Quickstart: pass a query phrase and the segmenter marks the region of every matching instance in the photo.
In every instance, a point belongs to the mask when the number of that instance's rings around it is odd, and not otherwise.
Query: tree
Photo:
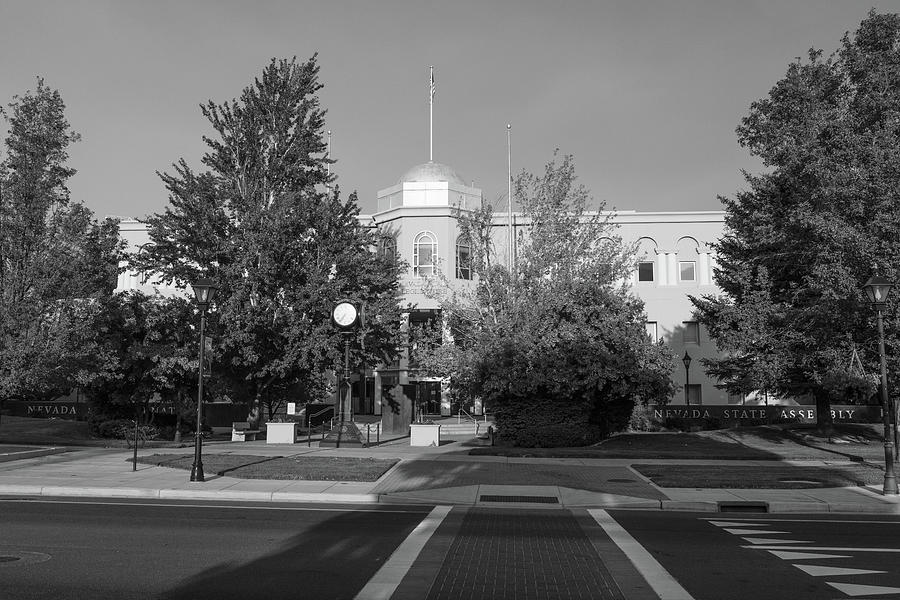
[[[364,305],[368,319],[353,344],[353,362],[375,364],[395,354],[399,329],[397,260],[371,252],[376,243],[372,233],[359,225],[356,194],[342,200],[333,175],[329,175],[323,131],[324,111],[318,107],[319,71],[315,56],[304,63],[273,59],[253,85],[246,87],[238,100],[217,104],[211,101],[200,108],[217,135],[203,138],[209,148],[202,161],[208,170],[197,174],[181,159],[172,174],[160,174],[171,200],[164,212],[147,218],[152,245],[132,261],[136,265],[182,287],[199,277],[211,277],[221,286],[210,327],[217,340],[214,352],[218,376],[227,378],[233,395],[248,397],[252,406],[250,420],[257,421],[262,406],[269,406],[270,417],[289,391],[297,389],[308,398],[324,394],[327,371],[342,358],[342,344],[329,319],[333,303],[344,296]]]
[[[876,270],[895,281],[900,270],[900,174],[896,167],[900,158],[900,15],[875,13],[873,9],[853,36],[845,34],[838,52],[825,59],[821,50],[810,50],[807,61],[795,60],[765,98],[755,101],[737,131],[740,144],[762,160],[767,170],[757,175],[744,173],[749,188],[723,200],[726,212],[726,233],[716,246],[718,265],[714,275],[723,295],[692,298],[699,320],[706,325],[725,358],[707,361],[708,371],[733,393],[764,389],[791,396],[811,395],[816,400],[820,427],[831,426],[830,399],[838,388],[845,387],[854,346],[860,348],[868,365],[878,364],[873,311],[860,287]],[[889,346],[899,342],[897,308],[889,307],[886,325]],[[898,374],[896,361],[891,362],[893,375]]]
[[[5,142],[5,157],[0,164],[0,397],[49,398],[69,392],[73,386],[84,385],[108,367],[92,324],[98,315],[95,299],[111,293],[115,286],[121,249],[116,222],[107,220],[99,224],[85,206],[70,202],[67,182],[76,172],[66,165],[68,147],[80,137],[70,129],[61,95],[38,79],[36,89],[14,99],[7,110],[0,110],[10,127]]]
[[[130,417],[139,413],[146,414],[151,402],[156,399],[174,404],[177,421],[175,434],[178,441],[182,416],[191,416],[196,405],[192,400],[192,393],[196,389],[198,370],[199,335],[193,330],[198,322],[195,306],[186,298],[151,296],[138,292],[127,292],[106,297],[99,317],[94,324],[101,337],[101,350],[108,358],[109,368],[100,376],[93,378],[88,387],[96,411],[110,416]]]
[[[516,198],[521,202],[526,231],[517,240],[516,262],[512,273],[496,261],[489,229],[493,218],[489,207],[468,214],[460,211],[457,219],[472,248],[473,286],[452,291],[443,285],[442,305],[455,343],[448,353],[456,357],[448,371],[468,392],[481,397],[494,411],[501,437],[520,445],[584,445],[625,426],[635,405],[667,400],[674,390],[670,378],[673,358],[665,347],[651,343],[645,334],[643,304],[623,285],[633,265],[633,254],[613,232],[608,213],[588,210],[591,199],[586,189],[576,183],[574,161],[568,156],[548,164],[542,177],[523,173],[516,179]]]

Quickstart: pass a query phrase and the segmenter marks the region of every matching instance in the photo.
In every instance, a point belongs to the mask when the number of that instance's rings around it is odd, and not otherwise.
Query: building
[[[672,404],[714,404],[741,403],[741,398],[731,398],[705,375],[698,359],[716,356],[718,352],[703,327],[693,320],[688,295],[718,294],[712,275],[716,260],[710,245],[722,235],[725,215],[720,211],[686,212],[651,212],[619,211],[611,214],[622,240],[638,242],[638,259],[630,280],[632,291],[645,302],[647,335],[654,340],[664,340],[680,358],[686,351],[693,361],[688,374],[680,361],[673,365],[672,379],[680,389],[690,380],[685,394],[677,394]],[[377,192],[377,210],[372,214],[359,216],[361,225],[378,229],[391,247],[382,249],[397,253],[410,267],[402,277],[403,306],[413,306],[407,316],[412,323],[438,317],[439,302],[425,294],[424,283],[440,269],[459,285],[467,285],[472,275],[464,265],[468,249],[460,234],[454,210],[478,208],[482,201],[482,190],[470,185],[449,166],[431,161],[410,168],[396,183]],[[403,359],[353,376],[353,413],[382,415],[386,431],[398,431],[410,422],[410,413],[395,414],[384,408],[389,394],[404,394],[429,414],[452,415],[462,407],[480,414],[481,406],[459,407],[450,397],[444,381],[418,377]],[[158,290],[164,294],[181,293],[148,280],[139,273],[127,271],[120,275],[117,290]],[[149,240],[144,224],[127,219],[119,225],[131,251],[139,251]],[[495,214],[494,241],[500,261],[508,257],[508,213]],[[521,215],[512,214],[513,228],[522,226]]]

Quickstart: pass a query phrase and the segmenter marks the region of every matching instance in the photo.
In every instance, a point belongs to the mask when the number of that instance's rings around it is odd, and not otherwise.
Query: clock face
[[[348,302],[341,302],[334,307],[333,314],[333,319],[340,327],[348,327],[354,324],[357,317],[357,311],[354,305]]]

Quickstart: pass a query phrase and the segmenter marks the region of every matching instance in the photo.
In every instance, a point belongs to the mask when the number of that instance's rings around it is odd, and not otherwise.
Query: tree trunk
[[[817,414],[817,429],[826,434],[830,434],[834,432],[833,421],[831,410],[830,401],[826,395],[821,393],[815,395]]]
[[[249,408],[249,413],[247,419],[251,429],[258,429],[261,421],[261,394],[258,390]]]
[[[182,439],[181,429],[182,421],[182,417],[177,404],[176,405],[176,424],[174,436],[173,441],[175,443],[181,443]]]

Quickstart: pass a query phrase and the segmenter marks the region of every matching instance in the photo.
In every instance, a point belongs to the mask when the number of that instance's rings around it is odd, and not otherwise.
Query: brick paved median
[[[471,463],[454,462],[440,463],[412,460],[403,462],[392,470],[371,492],[380,494],[486,484],[503,485],[557,486],[643,498],[663,500],[668,498],[625,467],[598,467],[552,464],[475,462]]]
[[[431,542],[398,590],[395,598],[426,598],[430,600],[533,600],[537,599],[624,600],[624,597],[577,519],[568,511],[541,510],[535,511],[504,511],[492,509],[453,510],[457,519],[449,519]],[[432,556],[435,548],[442,547],[437,555]]]

